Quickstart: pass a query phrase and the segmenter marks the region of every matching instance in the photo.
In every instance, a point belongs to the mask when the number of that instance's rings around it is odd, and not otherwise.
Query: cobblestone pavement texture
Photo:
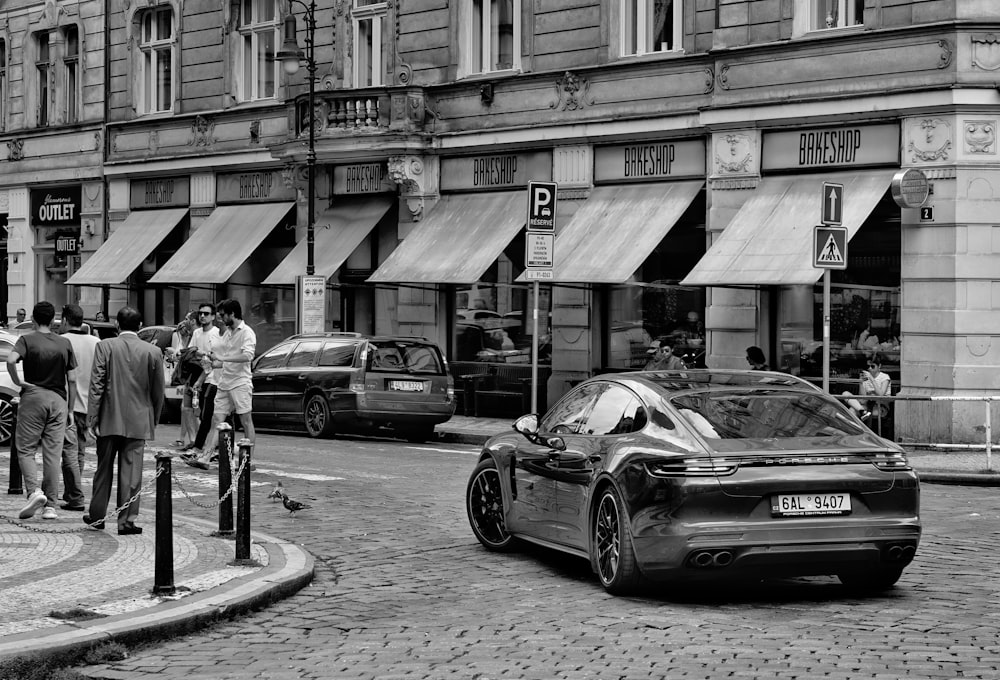
[[[88,677],[109,679],[180,678],[191,680],[447,679],[720,678],[1000,678],[1000,583],[994,578],[1000,534],[1000,493],[988,486],[923,485],[924,541],[896,589],[877,596],[858,597],[830,578],[788,579],[740,588],[656,589],[636,598],[606,596],[586,562],[534,547],[509,555],[487,553],[474,539],[464,514],[464,489],[478,452],[476,446],[455,440],[418,445],[359,438],[316,441],[294,436],[259,435],[258,444],[254,527],[305,547],[317,558],[313,583],[281,602],[187,635],[135,649],[128,659],[112,664],[77,668]],[[266,499],[266,489],[278,481],[313,508],[292,515]],[[490,431],[495,423],[460,421],[451,430]],[[213,513],[196,508],[184,512],[210,520]],[[950,463],[971,454],[940,454]],[[982,460],[970,460],[971,471],[982,466]]]

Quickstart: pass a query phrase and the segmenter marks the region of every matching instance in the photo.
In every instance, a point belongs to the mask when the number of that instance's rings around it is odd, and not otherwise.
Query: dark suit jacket
[[[88,423],[96,417],[99,436],[117,435],[129,438],[148,440],[153,438],[164,399],[164,374],[162,366],[162,351],[156,346],[141,340],[133,333],[126,332],[116,337],[103,340],[97,344],[92,368],[88,412]]]

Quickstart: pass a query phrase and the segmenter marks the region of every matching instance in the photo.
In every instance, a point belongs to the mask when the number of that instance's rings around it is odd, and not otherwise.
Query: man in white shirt
[[[66,304],[62,311],[62,323],[66,325],[68,331],[62,336],[70,342],[77,362],[76,379],[76,399],[68,405],[71,421],[67,423],[61,463],[64,486],[62,509],[70,511],[81,511],[85,509],[82,482],[85,465],[85,458],[87,434],[87,416],[91,371],[96,347],[100,339],[92,335],[84,328],[83,309],[77,304]]]
[[[256,334],[243,320],[240,302],[234,299],[227,299],[218,303],[217,311],[226,327],[216,349],[209,354],[213,369],[219,369],[217,391],[214,406],[213,426],[217,427],[233,411],[239,417],[246,437],[252,444],[255,440],[255,432],[252,417],[252,377],[251,366],[256,350]]]
[[[185,456],[199,458],[203,457],[203,452],[213,430],[214,403],[217,392],[219,369],[210,369],[210,360],[202,363],[203,372],[197,383],[197,395],[200,408],[200,425],[194,440],[193,456]],[[207,360],[211,353],[218,348],[221,336],[215,323],[216,317],[216,308],[214,304],[206,302],[199,305],[198,314],[198,327],[193,332],[190,345],[198,349],[198,358]]]

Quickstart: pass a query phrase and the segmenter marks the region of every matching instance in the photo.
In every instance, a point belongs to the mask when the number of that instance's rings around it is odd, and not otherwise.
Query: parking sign
[[[528,181],[528,204],[527,227],[528,231],[539,231],[554,232],[555,226],[557,184],[552,182]]]

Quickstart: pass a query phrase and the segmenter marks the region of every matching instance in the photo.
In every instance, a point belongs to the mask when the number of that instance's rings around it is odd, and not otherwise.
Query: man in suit
[[[111,491],[114,460],[118,457],[118,487],[117,504],[119,508],[140,492],[142,479],[142,459],[145,441],[153,437],[164,399],[164,377],[162,367],[162,354],[157,347],[138,339],[137,332],[141,326],[141,318],[137,309],[125,306],[117,314],[118,337],[104,340],[97,345],[94,356],[88,405],[88,425],[96,434],[98,459],[89,511],[83,522],[102,530]],[[140,534],[143,530],[134,523],[139,511],[139,497],[118,515],[118,535]]]

